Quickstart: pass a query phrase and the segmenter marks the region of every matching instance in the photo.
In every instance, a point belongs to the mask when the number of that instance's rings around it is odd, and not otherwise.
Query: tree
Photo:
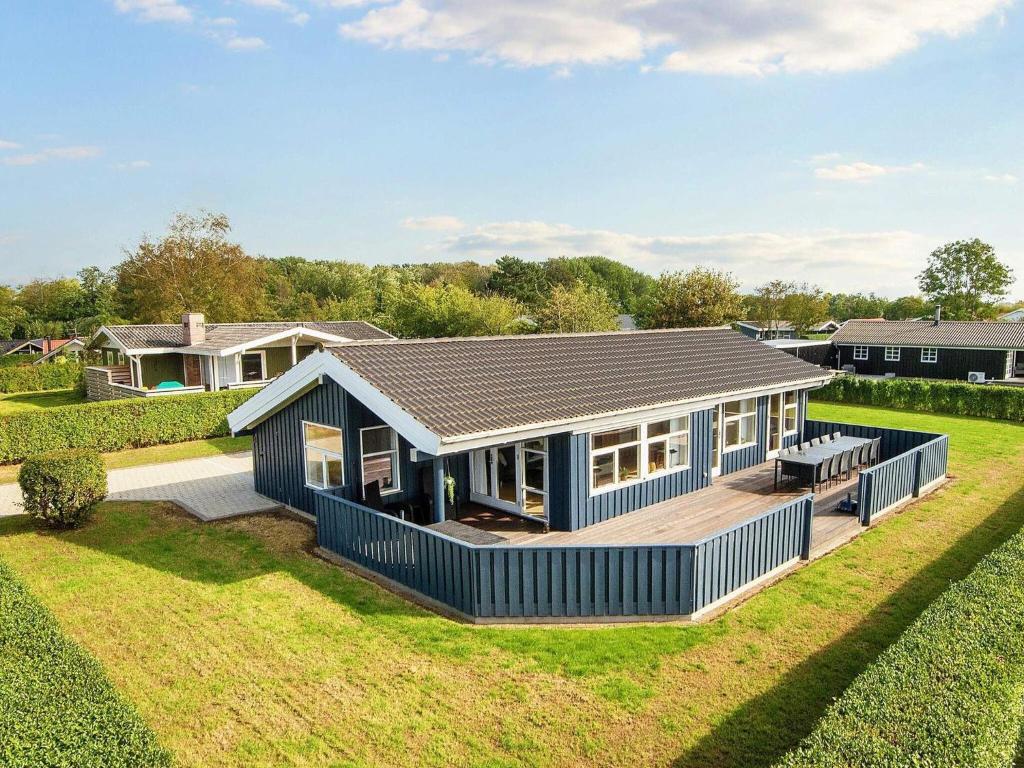
[[[742,312],[742,298],[737,292],[738,284],[729,273],[697,266],[688,272],[674,272],[664,273],[658,278],[653,292],[644,302],[637,314],[638,327],[645,328],[717,326],[739,319]]]
[[[526,261],[520,258],[506,255],[496,259],[495,267],[488,281],[488,289],[531,308],[539,307],[549,287],[544,267],[540,263]]]
[[[209,322],[249,321],[258,319],[266,313],[266,297],[264,291],[266,271],[262,262],[246,254],[239,245],[227,241],[230,225],[226,216],[203,211],[197,217],[179,212],[172,221],[166,236],[155,242],[145,238],[116,268],[118,293],[128,314],[139,323],[179,322],[181,314],[191,311],[204,313]]]
[[[570,287],[555,285],[545,303],[537,313],[536,318],[540,331],[558,333],[604,331],[615,330],[619,327],[617,322],[618,308],[603,289],[586,287],[581,281]]]
[[[943,314],[950,319],[969,320],[981,319],[992,316],[994,302],[1007,294],[1008,288],[1014,280],[1012,270],[998,259],[992,247],[976,238],[969,241],[955,241],[936,249],[929,255],[926,268],[918,275],[919,288],[931,302],[942,306]]]
[[[784,319],[784,305],[788,295],[794,290],[792,283],[779,280],[772,280],[757,287],[753,296],[749,297],[747,303],[749,307],[752,319],[765,329],[777,330]]]
[[[433,337],[499,335],[524,331],[523,307],[515,301],[499,296],[479,296],[464,288],[452,285],[427,286],[416,283],[407,283],[401,287],[380,321],[384,327],[401,337]]]
[[[784,318],[792,324],[798,336],[805,336],[810,329],[821,325],[828,317],[828,303],[824,293],[819,287],[810,285],[806,283],[792,283],[788,292],[783,300],[781,310]]]
[[[655,281],[652,277],[610,258],[599,256],[584,256],[582,257],[562,257],[550,259],[544,263],[547,283],[553,286],[559,284],[569,288],[581,281],[586,287],[603,289],[619,309],[620,313],[634,314],[654,288]]]
[[[931,315],[934,311],[934,307],[919,296],[904,296],[889,302],[884,311],[884,317],[888,320],[908,320]]]
[[[847,294],[839,293],[828,296],[828,315],[833,319],[840,322],[855,318],[864,319],[882,317],[888,303],[886,299],[873,293],[867,294]]]
[[[25,323],[27,312],[16,302],[17,296],[16,291],[8,286],[0,286],[0,340],[10,339],[14,337],[16,329]]]

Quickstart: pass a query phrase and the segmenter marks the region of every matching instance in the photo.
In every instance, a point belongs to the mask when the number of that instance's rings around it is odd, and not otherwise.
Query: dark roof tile
[[[1024,349],[1024,324],[1016,323],[973,321],[940,321],[937,325],[930,321],[899,321],[849,320],[830,337],[835,344],[842,344],[963,348]]]

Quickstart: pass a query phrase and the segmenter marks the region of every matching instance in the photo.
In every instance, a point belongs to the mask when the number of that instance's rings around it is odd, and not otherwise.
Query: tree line
[[[852,317],[914,318],[930,314],[938,301],[949,319],[982,319],[996,315],[1013,275],[988,246],[977,240],[946,244],[932,253],[918,280],[922,293],[890,300],[871,293],[825,293],[818,286],[773,279],[745,296],[733,274],[704,266],[652,276],[604,256],[560,257],[537,262],[505,255],[489,266],[471,261],[370,266],[346,261],[251,256],[230,239],[230,223],[225,215],[203,212],[197,215],[178,213],[161,239],[144,238],[111,270],[86,266],[75,277],[33,281],[20,286],[0,286],[0,339],[87,335],[105,323],[176,323],[185,311],[202,311],[209,322],[362,319],[403,337],[416,337],[614,330],[621,315],[631,315],[639,328],[714,326],[749,318],[769,327],[787,320],[803,332],[830,318],[841,322]]]

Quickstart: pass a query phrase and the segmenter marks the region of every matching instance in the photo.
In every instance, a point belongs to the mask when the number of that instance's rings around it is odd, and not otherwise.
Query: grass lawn
[[[223,437],[204,440],[153,446],[103,454],[107,469],[115,469],[161,463],[238,452],[251,449],[251,437]],[[0,483],[16,482],[20,465],[0,465]]]
[[[84,398],[74,389],[7,394],[0,394],[0,416],[31,410],[36,410],[85,402]]]
[[[807,735],[829,702],[939,594],[1024,523],[1024,424],[814,403],[811,416],[951,433],[952,484],[893,517],[848,546],[790,576],[710,624],[564,628],[471,627],[434,616],[309,554],[313,533],[305,524],[268,515],[204,525],[159,504],[106,503],[84,530],[57,534],[36,532],[24,518],[0,519],[0,556],[58,618],[65,630],[103,663],[108,674],[183,766],[274,765],[593,765],[764,766]]]

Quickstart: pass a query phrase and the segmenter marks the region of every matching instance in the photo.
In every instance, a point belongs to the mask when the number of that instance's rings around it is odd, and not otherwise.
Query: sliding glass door
[[[541,439],[473,451],[471,455],[471,500],[498,509],[547,520],[548,476],[546,440]]]

